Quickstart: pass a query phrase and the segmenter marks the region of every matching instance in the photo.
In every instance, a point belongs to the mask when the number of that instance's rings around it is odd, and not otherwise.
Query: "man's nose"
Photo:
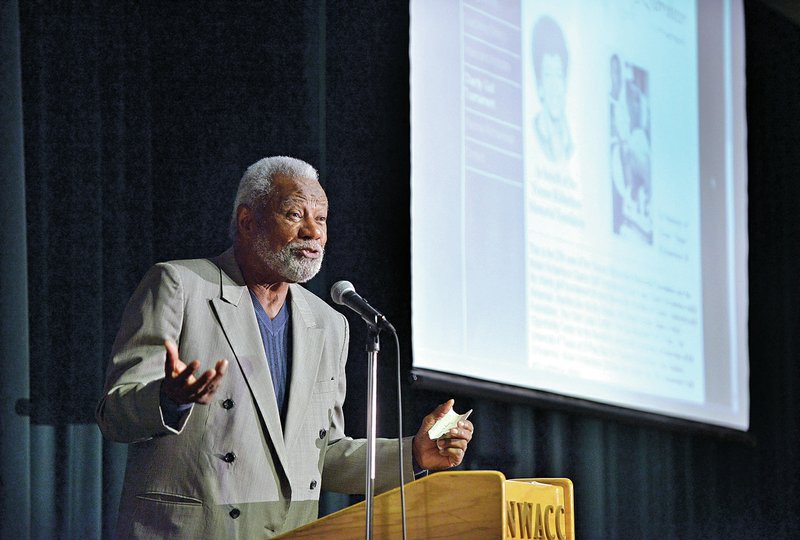
[[[323,232],[322,226],[310,216],[308,216],[303,219],[302,225],[298,233],[300,238],[304,240],[317,240],[321,239]]]

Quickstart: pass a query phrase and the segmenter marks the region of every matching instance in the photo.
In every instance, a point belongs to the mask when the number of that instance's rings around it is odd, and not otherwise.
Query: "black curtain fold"
[[[126,297],[152,259],[152,194],[148,50],[147,27],[136,7],[109,9],[77,2],[72,5],[64,3],[25,3],[21,6],[23,59],[23,88],[26,135],[29,254],[30,273],[35,279],[30,286],[31,354],[36,360],[31,367],[34,424],[93,423],[93,397],[102,386],[105,361]]]
[[[0,2],[0,258],[0,367],[3,373],[0,379],[0,538],[24,538],[30,529],[31,515],[31,485],[30,427],[27,416],[17,414],[27,409],[29,394],[29,375],[27,265],[25,210],[24,152],[21,77],[21,51],[18,4],[16,0]]]

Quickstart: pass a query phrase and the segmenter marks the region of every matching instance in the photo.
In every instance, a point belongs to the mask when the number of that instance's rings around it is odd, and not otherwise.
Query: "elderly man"
[[[293,158],[277,157],[263,159],[246,170],[238,189],[231,226],[234,247],[216,258],[157,263],[147,274],[127,305],[109,364],[105,394],[97,408],[97,421],[106,438],[131,443],[116,535],[125,538],[269,538],[316,519],[320,489],[363,494],[367,441],[350,439],[344,434],[345,365],[348,347],[348,323],[343,316],[298,284],[312,278],[321,266],[327,235],[328,201],[312,166]],[[452,399],[424,418],[404,464],[405,478],[412,478],[415,470],[448,468],[461,463],[474,428],[464,420],[445,440],[431,441],[426,431],[452,407]],[[386,490],[398,484],[397,440],[378,440],[376,491]]]

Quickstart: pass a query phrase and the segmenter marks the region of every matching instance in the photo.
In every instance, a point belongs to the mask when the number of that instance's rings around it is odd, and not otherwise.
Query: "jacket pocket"
[[[336,391],[338,387],[338,381],[331,379],[330,380],[316,381],[314,385],[313,393],[318,394],[325,394]]]
[[[191,506],[202,506],[202,500],[192,497],[184,495],[159,492],[146,492],[135,495],[137,499],[168,504]]]

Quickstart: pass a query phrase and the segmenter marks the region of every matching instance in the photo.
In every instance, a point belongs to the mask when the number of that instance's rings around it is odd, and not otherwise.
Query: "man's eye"
[[[298,211],[292,211],[288,213],[287,216],[292,219],[300,219],[302,218],[302,214]]]
[[[315,219],[319,222],[322,223],[326,223],[327,221],[327,217],[325,216],[319,216]]]

